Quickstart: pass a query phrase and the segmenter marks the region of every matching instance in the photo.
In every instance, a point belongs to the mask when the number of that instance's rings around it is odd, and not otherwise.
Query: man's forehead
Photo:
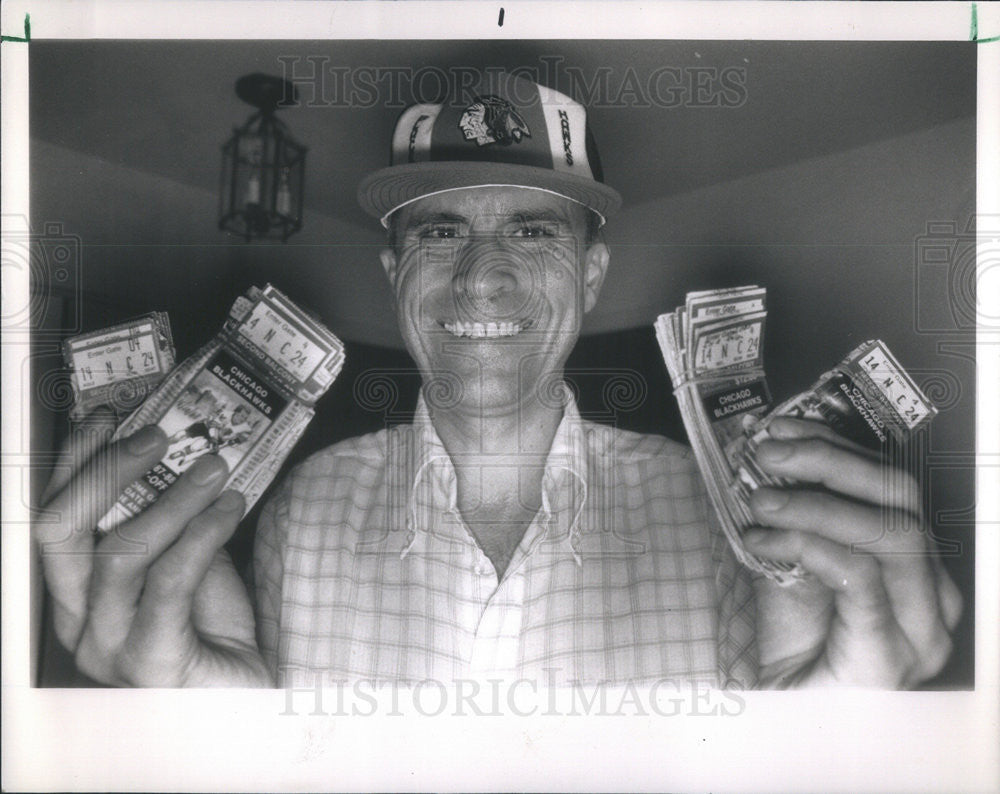
[[[438,217],[469,221],[487,221],[493,218],[548,217],[554,220],[572,221],[576,217],[583,217],[586,209],[579,204],[556,194],[536,189],[505,186],[488,186],[451,190],[422,198],[399,210],[400,219],[408,226],[425,218]]]

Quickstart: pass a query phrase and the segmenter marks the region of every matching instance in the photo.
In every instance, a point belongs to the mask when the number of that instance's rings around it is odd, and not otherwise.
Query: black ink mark
[[[504,8],[501,7],[499,13],[498,26],[502,27],[504,19]]]

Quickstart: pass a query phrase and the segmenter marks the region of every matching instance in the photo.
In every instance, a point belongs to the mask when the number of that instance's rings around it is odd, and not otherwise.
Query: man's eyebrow
[[[415,228],[436,223],[461,223],[467,221],[464,216],[451,213],[439,212],[433,212],[419,213],[410,214],[406,224],[407,229]]]
[[[533,210],[521,211],[512,213],[512,217],[521,222],[539,222],[568,223],[569,219],[549,209]]]
[[[468,223],[469,219],[465,215],[439,211],[431,212],[415,212],[407,218],[405,229],[414,229],[429,225],[441,223],[452,223],[457,224]],[[571,222],[568,218],[550,209],[541,209],[515,210],[505,214],[511,221],[521,223],[533,223],[544,222],[556,224]],[[475,227],[475,218],[471,223]]]

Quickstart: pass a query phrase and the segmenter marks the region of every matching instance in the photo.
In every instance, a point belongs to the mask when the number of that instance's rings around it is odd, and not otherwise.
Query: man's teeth
[[[477,322],[457,322],[453,323],[445,322],[443,327],[455,336],[478,338],[511,337],[522,331],[522,325],[518,322],[481,323]]]

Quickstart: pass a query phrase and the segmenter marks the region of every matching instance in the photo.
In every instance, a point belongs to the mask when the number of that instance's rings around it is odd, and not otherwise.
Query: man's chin
[[[436,369],[433,374],[423,372],[423,394],[430,408],[450,410],[480,418],[521,413],[527,408],[534,409],[540,405],[560,409],[564,403],[561,373],[554,372],[541,376],[515,367],[503,374],[491,368],[474,367],[464,371],[460,368]]]

